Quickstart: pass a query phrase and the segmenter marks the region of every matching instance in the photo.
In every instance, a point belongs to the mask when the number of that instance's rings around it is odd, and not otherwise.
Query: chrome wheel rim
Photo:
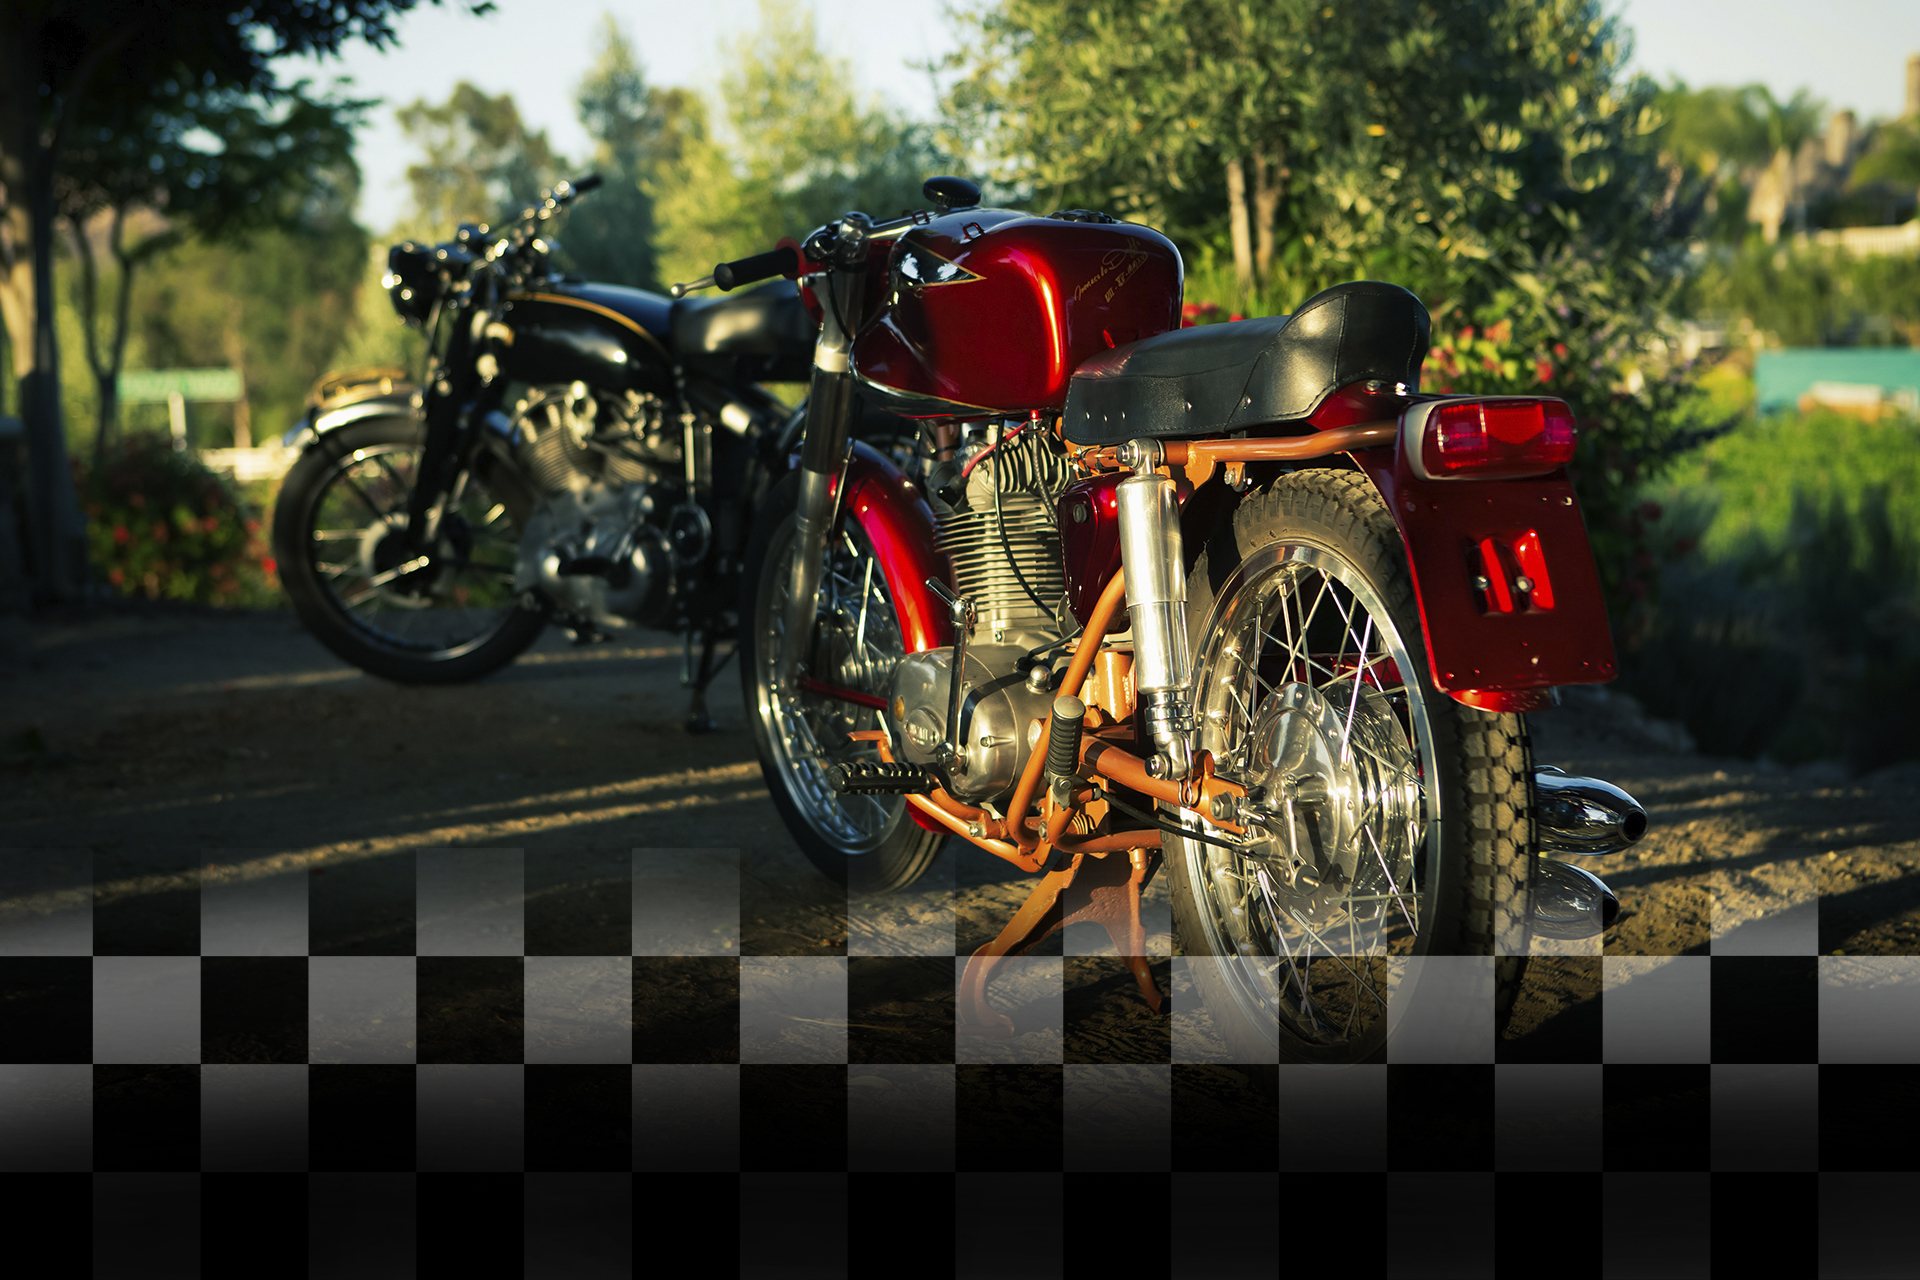
[[[317,486],[307,526],[308,554],[312,573],[335,612],[364,637],[384,648],[440,658],[453,658],[478,648],[501,629],[517,606],[513,581],[519,534],[505,507],[474,477],[443,518],[434,546],[424,551],[406,548],[407,502],[415,483],[420,447],[397,443],[370,446],[339,457]]]
[[[1418,662],[1372,585],[1344,557],[1325,547],[1300,543],[1269,546],[1245,560],[1218,595],[1224,610],[1211,620],[1195,670],[1200,742],[1228,775],[1245,782],[1260,814],[1240,852],[1194,841],[1178,841],[1197,905],[1205,953],[1219,957],[1233,1002],[1255,1025],[1284,1027],[1296,1039],[1326,1052],[1380,1034],[1390,1019],[1391,958],[1416,951],[1440,833],[1429,789],[1434,742],[1416,676]]]
[[[831,763],[881,758],[874,744],[849,739],[851,731],[885,728],[880,710],[787,686],[778,673],[796,544],[792,520],[768,557],[758,597],[755,634],[765,640],[757,659],[756,708],[788,796],[814,831],[850,857],[876,849],[906,814],[904,797],[838,793],[827,781],[826,768]],[[845,689],[882,696],[894,665],[906,652],[883,573],[865,537],[855,525],[837,531],[823,553],[819,605],[803,674]]]

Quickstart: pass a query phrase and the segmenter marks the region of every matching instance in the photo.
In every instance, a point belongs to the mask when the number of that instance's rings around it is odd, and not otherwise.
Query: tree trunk
[[[1226,162],[1227,191],[1229,208],[1230,231],[1237,281],[1243,290],[1252,286],[1254,266],[1250,230],[1245,171],[1243,162],[1237,157]]]
[[[1252,218],[1254,226],[1254,262],[1259,282],[1264,288],[1272,285],[1271,273],[1278,205],[1284,192],[1284,170],[1281,160],[1284,153],[1277,151],[1271,159],[1265,152],[1256,152],[1253,157],[1253,175]]]
[[[28,174],[27,197],[31,227],[33,316],[31,357],[21,380],[21,403],[29,454],[29,509],[35,596],[59,604],[78,600],[86,575],[86,526],[77,501],[65,439],[58,372],[52,254],[56,226],[53,192],[54,147],[41,143],[35,111],[24,112],[22,150]]]

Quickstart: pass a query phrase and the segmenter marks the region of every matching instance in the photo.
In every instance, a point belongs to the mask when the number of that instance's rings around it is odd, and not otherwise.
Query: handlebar
[[[712,278],[714,283],[720,290],[725,291],[778,276],[792,277],[798,274],[799,253],[792,244],[784,244],[771,251],[715,266]]]

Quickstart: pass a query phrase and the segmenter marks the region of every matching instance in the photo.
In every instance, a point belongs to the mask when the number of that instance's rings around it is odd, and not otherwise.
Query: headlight
[[[423,324],[439,294],[440,282],[430,249],[423,248],[410,241],[390,248],[388,260],[388,271],[381,282],[387,289],[396,312],[409,323]]]

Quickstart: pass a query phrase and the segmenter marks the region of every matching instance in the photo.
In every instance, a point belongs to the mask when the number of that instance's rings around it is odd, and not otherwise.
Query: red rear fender
[[[1430,481],[1414,476],[1400,448],[1384,447],[1354,453],[1392,510],[1408,553],[1432,675],[1436,686],[1460,702],[1496,712],[1530,711],[1549,706],[1552,686],[1608,682],[1618,674],[1608,617],[1584,522],[1570,483],[1561,472],[1537,479]]]

